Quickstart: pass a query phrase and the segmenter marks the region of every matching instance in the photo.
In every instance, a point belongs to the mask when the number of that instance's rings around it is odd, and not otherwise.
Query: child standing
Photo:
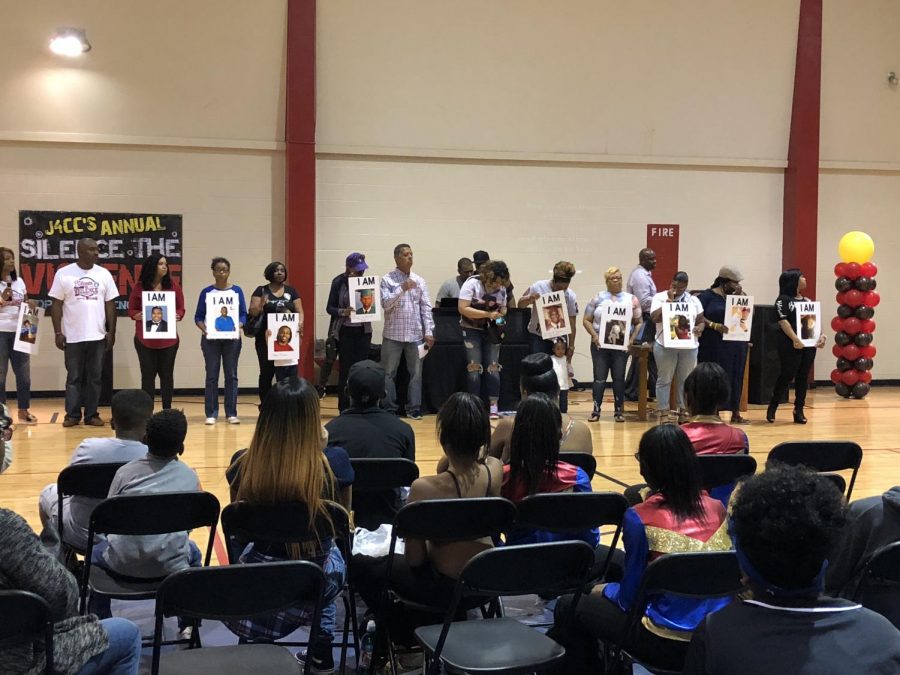
[[[570,387],[571,367],[568,362],[566,355],[568,347],[568,340],[565,336],[554,339],[553,345],[552,358],[554,371],[557,377],[559,385],[559,410],[563,413],[567,413],[568,407],[568,391]]]

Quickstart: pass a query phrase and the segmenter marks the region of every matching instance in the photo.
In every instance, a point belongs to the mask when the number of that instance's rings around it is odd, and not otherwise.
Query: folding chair
[[[853,599],[868,608],[883,615],[893,623],[900,630],[900,541],[879,548],[865,565],[860,582]]]
[[[455,622],[453,620],[461,599],[467,596],[543,594],[557,595],[573,591],[572,614],[593,566],[594,553],[590,546],[580,540],[495,548],[479,553],[468,562],[460,575],[451,605],[447,610],[443,624],[417,628],[414,635],[426,654],[425,674],[437,675],[442,667],[448,673],[525,673],[540,672],[558,668],[565,655],[565,649],[546,635],[513,619],[503,618]]]
[[[700,468],[702,488],[706,490],[711,490],[718,487],[735,483],[741,477],[754,475],[757,467],[757,462],[755,458],[746,454],[731,454],[729,455],[699,455],[697,458]]]
[[[589,453],[579,452],[560,452],[558,458],[560,462],[565,462],[576,466],[585,471],[589,479],[593,478],[596,472],[597,462],[595,457]]]
[[[408,459],[398,458],[351,458],[350,462],[354,471],[353,494],[353,508],[355,525],[374,531],[383,523],[391,523],[399,508],[397,490],[411,485],[413,481],[419,477],[419,470],[416,464]]]
[[[531,495],[520,502],[517,507],[518,514],[516,526],[566,533],[578,533],[590,528],[611,525],[616,527],[609,549],[603,560],[598,560],[591,570],[589,581],[598,582],[604,578],[621,534],[623,517],[628,507],[628,503],[622,494],[610,492],[598,492],[596,493],[563,493]]]
[[[77,497],[96,500],[94,506],[107,498],[110,486],[115,475],[124,462],[115,463],[77,464],[68,466],[59,473],[57,480],[57,518],[60,543],[67,562],[76,554],[85,555],[85,550],[66,541],[64,534],[63,503],[65,497]]]
[[[151,674],[218,675],[253,673],[257,675],[275,675],[298,672],[298,663],[294,656],[282,646],[274,644],[241,644],[233,646],[198,648],[176,651],[161,656],[163,618],[170,616],[183,616],[199,620],[204,618],[223,621],[249,618],[263,614],[274,613],[302,603],[313,602],[313,635],[317,635],[323,601],[324,575],[320,567],[308,561],[287,561],[281,562],[185,569],[167,577],[157,591]],[[309,673],[311,660],[307,659],[304,672]]]
[[[86,611],[88,590],[99,595],[122,600],[141,600],[155,598],[156,591],[163,579],[139,579],[109,572],[90,563],[96,534],[138,536],[181,532],[204,526],[209,527],[209,540],[203,562],[204,567],[209,565],[219,514],[219,503],[215,496],[207,492],[191,491],[117,496],[104,500],[94,510],[90,520],[88,541],[80,591],[80,610],[83,615]]]
[[[0,623],[0,647],[43,642],[44,672],[52,675],[55,671],[53,665],[53,624],[48,604],[43,598],[31,592],[19,590],[0,590],[0,616],[4,617]],[[26,671],[30,664],[21,664]]]
[[[718,552],[672,553],[661,556],[647,566],[623,631],[612,649],[607,664],[607,672],[611,673],[627,652],[625,645],[629,636],[634,632],[645,613],[650,596],[664,593],[693,599],[709,599],[733,596],[742,591],[741,574],[734,551],[720,551]],[[640,659],[641,666],[654,673],[680,673],[681,669],[674,671],[664,669]]]
[[[239,562],[232,545],[233,540],[263,544],[299,544],[327,539],[333,536],[347,566],[347,579],[341,594],[345,611],[340,669],[344,670],[352,623],[352,644],[355,656],[358,661],[359,651],[355,599],[350,591],[350,562],[352,545],[348,513],[341,505],[334,502],[325,503],[331,520],[319,516],[313,529],[309,527],[309,513],[307,505],[301,502],[277,504],[256,504],[240,501],[227,505],[222,512],[222,526],[228,546],[230,564],[234,565]],[[283,645],[307,646],[308,642],[279,642]]]
[[[516,517],[516,507],[508,500],[497,497],[463,498],[419,501],[405,506],[400,510],[394,520],[389,550],[386,576],[389,584],[376,615],[382,619],[377,624],[387,627],[386,613],[390,600],[395,599],[409,608],[442,616],[448,607],[444,604],[425,604],[403,597],[391,588],[394,555],[398,538],[426,540],[434,542],[453,542],[497,537],[511,529]],[[390,663],[395,664],[395,656],[389,629],[385,631]],[[483,615],[500,614],[499,603],[492,603],[491,612],[482,611]],[[474,598],[470,608],[484,606],[485,600]]]
[[[849,441],[796,441],[777,444],[770,452],[767,458],[767,465],[771,462],[779,462],[794,466],[799,465],[804,465],[815,471],[823,473],[845,470],[852,470],[851,476],[845,497],[849,501],[862,459],[863,451],[857,443]]]

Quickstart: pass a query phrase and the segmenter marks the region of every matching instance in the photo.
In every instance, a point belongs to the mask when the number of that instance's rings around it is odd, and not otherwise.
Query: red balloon
[[[842,357],[843,352],[843,348],[841,345],[835,344],[832,348],[832,352],[834,357],[837,358]]]
[[[855,335],[860,332],[861,328],[861,321],[855,317],[851,317],[844,320],[843,325],[843,330],[849,335]]]
[[[848,277],[849,279],[854,280],[861,275],[861,267],[859,263],[851,262],[846,264],[845,272],[844,276]]]
[[[876,307],[880,302],[880,296],[877,291],[868,291],[863,294],[862,300],[862,304],[868,307]],[[848,291],[849,294],[852,291]]]
[[[872,381],[872,375],[871,371],[858,371],[858,382],[869,383]],[[833,377],[832,380],[834,382]]]
[[[851,289],[844,293],[844,303],[852,307],[857,307],[864,303],[864,295],[868,295],[868,293],[875,293],[874,291],[870,291],[865,294],[855,289]],[[873,304],[868,306],[874,306]]]
[[[841,373],[841,378],[843,383],[849,386],[855,385],[859,378],[859,371],[854,369],[850,369]]]
[[[835,297],[836,301],[838,305],[843,305],[847,304],[845,299],[846,295],[846,291],[842,291],[844,292],[838,292]]]
[[[833,331],[838,332],[843,330],[844,320],[836,316],[831,321],[831,327]]]
[[[835,368],[831,373],[830,376],[831,381],[835,384],[842,382],[842,377],[843,373]],[[867,372],[869,371],[864,371]]]
[[[876,324],[874,320],[870,319],[860,320],[860,332],[869,333],[873,333],[876,328]]]
[[[842,356],[849,361],[855,361],[860,355],[860,349],[856,344],[850,343],[842,348]]]
[[[867,358],[874,358],[877,352],[876,347],[871,344],[860,348],[860,356],[863,356]]]
[[[834,269],[834,273],[836,277],[842,277],[846,275],[846,263],[840,262],[835,265]]]
[[[861,276],[874,277],[877,273],[877,267],[874,263],[870,262],[866,262],[860,266]]]

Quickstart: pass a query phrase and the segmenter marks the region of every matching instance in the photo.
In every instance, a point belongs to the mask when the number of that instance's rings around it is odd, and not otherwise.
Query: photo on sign
[[[299,315],[295,313],[272,313],[267,315],[266,340],[267,345],[268,359],[276,362],[280,366],[298,362],[300,353],[300,344]]]
[[[804,302],[794,302],[797,323],[795,329],[796,334],[804,346],[811,347],[815,346],[821,334],[821,307],[819,302]]]
[[[206,298],[206,309],[205,320],[207,335],[207,339],[240,339],[239,324],[239,299],[236,292],[230,290],[208,292]]]
[[[665,301],[662,305],[662,318],[664,347],[680,349],[694,349],[698,344],[693,332],[696,317],[690,303],[684,302],[673,303]]]
[[[20,352],[30,354],[37,354],[39,349],[38,340],[38,328],[44,312],[43,308],[39,307],[32,308],[29,304],[23,302],[20,306],[13,349]]]
[[[726,306],[724,324],[727,330],[721,338],[726,341],[749,341],[752,326],[753,308],[754,302],[752,296],[743,296],[727,295],[726,300]]]
[[[352,277],[348,279],[351,309],[350,323],[362,323],[379,321],[382,317],[382,310],[380,302],[379,276],[366,276]]]
[[[175,339],[176,332],[175,293],[171,291],[143,291],[141,300],[142,306],[143,335],[145,340],[170,339]]]
[[[604,306],[600,326],[600,347],[604,349],[610,349],[622,351],[627,351],[630,340],[632,309],[624,303],[611,303]]]
[[[565,304],[565,296],[563,291],[555,291],[543,295],[536,301],[533,311],[537,312],[538,324],[543,339],[549,339],[570,335],[571,329]]]

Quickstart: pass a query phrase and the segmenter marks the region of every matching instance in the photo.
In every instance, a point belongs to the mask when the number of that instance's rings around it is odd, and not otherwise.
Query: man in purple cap
[[[348,281],[349,277],[360,276],[368,267],[363,253],[355,252],[347,256],[345,272],[335,277],[332,281],[327,303],[327,312],[332,317],[329,328],[329,339],[337,340],[337,354],[339,362],[338,405],[340,412],[349,406],[349,401],[345,390],[349,371],[352,365],[369,357],[372,331],[371,323],[351,323],[349,318],[352,313]]]

